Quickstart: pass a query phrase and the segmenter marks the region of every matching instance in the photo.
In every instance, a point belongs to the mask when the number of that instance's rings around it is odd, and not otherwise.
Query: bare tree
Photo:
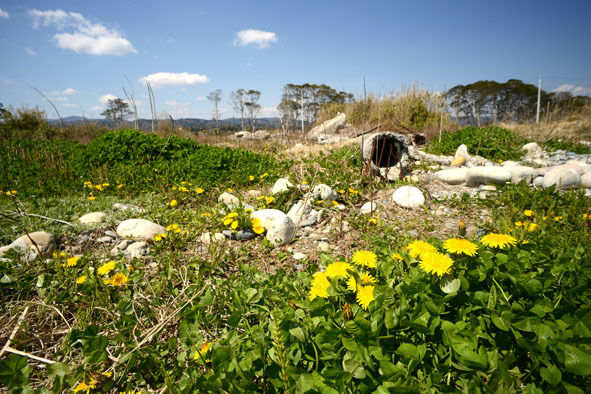
[[[256,90],[249,90],[245,92],[246,97],[245,106],[248,112],[250,120],[252,132],[256,131],[255,130],[256,122],[256,117],[261,108],[261,106],[258,102],[260,98],[261,92]]]
[[[135,116],[134,127],[137,131],[138,129],[138,116],[137,107],[135,99],[135,93],[133,87],[133,86],[127,77],[125,77],[128,82],[130,86],[131,90],[129,93],[126,91],[125,87],[121,87],[127,99],[130,104],[132,109]]]
[[[246,91],[243,89],[239,89],[230,93],[230,101],[233,108],[235,112],[240,114],[241,124],[241,130],[244,130],[244,123],[245,101],[246,100],[245,95]]]
[[[130,116],[132,113],[129,109],[129,104],[121,99],[119,98],[107,101],[107,109],[100,114],[105,117],[105,118],[111,120],[113,125],[121,124],[125,122],[126,118]]]
[[[222,94],[222,90],[218,89],[208,93],[210,94],[206,97],[214,104],[214,109],[212,112],[213,119],[216,121],[216,127],[218,134],[219,132],[219,119],[220,115],[219,108],[219,104],[221,101]]]

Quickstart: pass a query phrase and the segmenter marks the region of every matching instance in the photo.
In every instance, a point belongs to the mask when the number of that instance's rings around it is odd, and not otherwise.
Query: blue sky
[[[284,83],[323,83],[358,96],[362,94],[364,76],[368,91],[383,95],[415,83],[428,90],[435,91],[484,79],[504,81],[513,77],[537,85],[537,74],[542,74],[544,90],[564,90],[591,96],[591,1],[295,1],[157,1],[4,1],[0,3],[0,102],[7,106],[40,106],[54,119],[54,110],[28,84],[45,93],[57,106],[62,116],[81,115],[99,117],[109,97],[125,97],[121,88],[133,86],[141,117],[150,118],[146,87],[142,82],[149,78],[154,88],[158,113],[170,113],[174,118],[191,117],[211,118],[212,105],[205,97],[215,89],[222,89],[222,118],[233,116],[228,93],[239,88],[261,90],[262,116],[273,116]]]

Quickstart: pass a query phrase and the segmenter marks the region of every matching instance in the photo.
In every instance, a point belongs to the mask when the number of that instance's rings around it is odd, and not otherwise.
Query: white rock
[[[232,135],[236,138],[239,138],[250,139],[251,133],[247,131],[243,130],[238,132],[237,132]]]
[[[147,242],[139,241],[141,242],[135,242],[129,245],[126,249],[126,251],[133,252],[144,249],[146,249],[149,247],[148,246]]]
[[[300,252],[296,252],[295,254],[294,252],[293,259],[296,260],[302,260],[308,257],[306,256],[308,255],[304,255],[306,254]]]
[[[582,176],[579,185],[581,187],[587,188],[591,188],[591,172],[588,172]]]
[[[526,155],[531,156],[535,156],[540,155],[543,151],[541,147],[535,142],[531,142],[524,145],[521,149],[526,152]]]
[[[329,252],[330,248],[330,247],[329,243],[325,241],[320,241],[317,246],[320,251],[325,252]]]
[[[116,231],[118,236],[122,238],[129,237],[141,241],[151,239],[158,234],[165,233],[166,231],[165,227],[145,219],[128,219],[119,224]]]
[[[548,188],[554,185],[559,189],[577,186],[581,179],[580,175],[574,170],[561,167],[555,167],[546,173],[543,180],[542,185],[543,188]]]
[[[325,184],[318,184],[313,188],[312,193],[312,199],[315,200],[322,199],[320,200],[331,201],[336,200],[338,197],[337,193],[329,186]]]
[[[256,130],[251,136],[252,139],[259,140],[264,140],[269,138],[270,137],[270,133],[268,131],[264,130]]]
[[[206,245],[209,245],[211,242],[211,234],[208,232],[203,232],[199,238],[200,242]]]
[[[466,168],[450,168],[452,169],[447,169],[439,171],[433,175],[435,178],[443,182],[448,184],[455,185],[461,184],[465,182],[468,169]]]
[[[84,224],[94,224],[103,222],[106,215],[106,213],[104,212],[92,212],[79,217],[79,221]]]
[[[343,113],[338,113],[335,117],[324,122],[320,125],[315,127],[308,132],[309,137],[318,137],[319,135],[332,134],[336,133],[340,127],[345,126],[346,122],[346,115]]]
[[[511,172],[507,168],[491,166],[479,166],[468,169],[466,176],[466,184],[469,186],[476,186],[482,184],[492,183],[499,184],[504,184],[512,178]]]
[[[223,203],[227,205],[237,205],[240,203],[239,199],[235,196],[227,192],[223,192],[218,198],[218,202]]]
[[[296,223],[298,223],[306,219],[311,213],[313,208],[311,203],[307,200],[298,200],[290,209],[286,215]]]
[[[520,163],[515,161],[507,160],[508,161],[503,161],[501,164],[502,167],[509,167],[520,166]]]
[[[418,188],[411,186],[402,186],[396,190],[393,194],[392,198],[395,203],[402,207],[414,209],[419,207],[423,205],[425,201],[424,195]]]
[[[378,207],[376,203],[372,201],[368,201],[360,208],[359,212],[364,215],[369,214],[376,211]]]
[[[133,240],[125,239],[127,240],[123,240],[111,250],[110,254],[115,256],[119,254],[126,250],[128,246],[134,243],[134,241]]]
[[[467,146],[465,144],[461,144],[457,149],[454,156],[454,159],[460,156],[464,157],[464,158],[468,159],[471,157],[468,152]]]
[[[218,242],[222,242],[226,240],[226,238],[223,233],[217,232],[213,234],[213,241]]]
[[[263,210],[254,211],[251,216],[260,220],[261,226],[265,228],[265,230],[269,231],[277,224],[284,220],[288,216],[280,210],[274,209],[261,209]]]
[[[523,166],[510,166],[506,167],[510,172],[511,174],[511,182],[515,184],[519,183],[521,180],[525,179],[527,184],[530,184],[536,176],[536,171],[534,168]]]
[[[542,186],[544,177],[542,176],[538,176],[533,180],[532,185],[535,187],[540,187]]]
[[[289,217],[285,216],[282,220],[277,221],[271,229],[267,231],[266,239],[272,243],[277,246],[281,246],[290,242],[295,238],[296,232],[296,225]]]
[[[37,250],[31,241],[31,240],[36,244],[42,254],[53,246],[54,242],[54,238],[52,234],[42,231],[37,232],[29,233],[28,235],[24,235],[18,238],[10,244],[1,248],[0,249],[0,257],[2,257],[6,251],[13,249],[17,249],[21,252],[26,252],[33,249],[36,254]]]
[[[293,187],[293,184],[286,178],[279,178],[275,183],[272,189],[272,194],[274,195],[288,191],[289,191],[289,189]]]

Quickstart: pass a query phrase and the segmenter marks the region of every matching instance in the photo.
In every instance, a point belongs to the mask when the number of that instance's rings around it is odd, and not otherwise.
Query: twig
[[[1,357],[3,353],[9,349],[10,344],[12,340],[13,340],[25,317],[28,312],[29,308],[28,304],[23,311],[23,312],[17,321],[17,322],[12,332],[3,348],[0,352],[0,357]]]
[[[28,85],[26,86],[34,90],[42,96],[47,101],[48,101],[55,111],[59,118],[63,127],[65,127],[65,125],[64,121],[58,111],[56,107],[50,99],[40,91],[34,87],[32,86]]]
[[[65,225],[74,226],[72,223],[58,219],[48,217],[36,214],[28,213],[23,212],[19,210],[19,212],[14,212],[8,211],[7,210],[8,214],[4,213],[0,213],[0,215],[7,217],[11,217],[8,215],[11,214],[19,216],[26,216],[35,217],[47,220],[58,222]]]
[[[27,357],[32,359],[38,361],[48,364],[53,364],[56,362],[51,360],[33,355],[29,353],[23,352],[13,348],[4,346],[6,347],[2,350],[6,350],[7,352]]]

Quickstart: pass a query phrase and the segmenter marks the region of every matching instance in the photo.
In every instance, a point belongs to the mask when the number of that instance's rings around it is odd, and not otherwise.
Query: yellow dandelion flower
[[[94,196],[90,196],[89,195],[88,200],[92,201],[95,200],[96,197]]]
[[[396,261],[404,261],[404,259],[400,254],[396,253],[392,254],[391,258]]]
[[[524,240],[520,243],[524,245],[531,243],[527,240]]]
[[[167,236],[167,234],[163,233],[162,234],[158,234],[154,236],[154,241],[158,242],[166,238]]]
[[[54,252],[53,255],[54,258],[60,257],[64,257],[66,256],[66,252],[64,251],[58,253],[56,252]]]
[[[235,220],[231,223],[230,228],[234,230],[238,228],[238,223],[239,225],[238,221]]]
[[[318,204],[322,204],[323,202],[323,200],[317,200],[316,203]]]
[[[122,273],[117,273],[109,280],[109,284],[113,286],[121,287],[126,285],[128,281],[128,276]]]
[[[90,391],[90,387],[83,381],[82,381],[73,389],[73,393],[76,393],[80,391],[86,391],[87,393]]]
[[[347,281],[346,284],[348,289],[353,292],[356,292],[359,286],[360,286],[357,282],[355,278],[352,276],[350,276]]]
[[[563,218],[563,216],[555,216],[554,219],[554,221],[558,221],[557,222],[562,220]]]
[[[328,293],[327,289],[330,287],[330,283],[325,273],[321,272],[318,272],[313,275],[312,286],[310,290],[309,297],[310,301],[314,300],[317,297],[328,298]]]
[[[178,206],[178,201],[174,199],[169,202],[169,206],[174,208],[174,207]]]
[[[332,202],[331,202],[334,206],[338,206],[339,204],[336,200],[332,200]]]
[[[503,249],[507,246],[509,247],[517,244],[517,240],[513,237],[505,234],[492,233],[486,235],[482,237],[480,241],[483,245],[495,248]]]
[[[65,263],[62,264],[63,267],[75,267],[80,259],[80,257],[70,257],[72,258],[68,258]]]
[[[224,217],[227,218],[233,218],[238,216],[238,213],[236,212],[232,212],[228,214]]]
[[[582,215],[583,220],[586,220],[590,218],[591,216],[588,214],[586,213]]]
[[[360,192],[356,190],[350,187],[349,186],[348,191],[349,193],[354,195],[359,193]]]
[[[343,277],[347,277],[351,276],[347,273],[347,269],[351,269],[351,265],[345,262],[336,262],[330,264],[326,267],[325,274],[330,279],[341,276]]]
[[[377,220],[374,218],[370,218],[368,221],[369,224],[377,224]]]
[[[419,265],[425,272],[435,274],[441,277],[442,275],[450,272],[451,267],[453,263],[452,259],[446,255],[438,252],[431,252],[423,255]]]
[[[343,189],[341,189],[339,190],[338,191],[339,194],[344,194],[345,192],[345,190]]]
[[[76,283],[78,284],[82,284],[86,282],[87,278],[87,276],[85,275],[83,275],[81,276],[76,279]]]
[[[366,311],[370,303],[374,300],[375,300],[374,295],[373,296],[375,286],[369,285],[371,286],[359,286],[356,299],[360,306]]]
[[[265,200],[266,205],[268,205],[272,203],[273,201],[274,203],[275,198],[271,196],[272,197],[266,197]]]
[[[428,243],[421,240],[417,240],[408,245],[408,251],[410,256],[414,258],[422,258],[423,254],[430,253],[436,252],[436,248]]]
[[[175,230],[179,228],[178,224],[174,223],[175,224],[168,225],[166,228],[167,231],[171,231]]]
[[[110,185],[110,183],[103,183],[102,186],[105,187],[109,187]]]
[[[203,342],[203,343],[200,348],[196,352],[194,356],[194,360],[205,360],[206,355],[210,348],[212,344],[209,342]]]
[[[475,244],[465,239],[452,238],[445,241],[442,247],[447,251],[451,253],[458,254],[464,254],[470,256],[474,256],[477,254],[478,246]]]
[[[525,210],[524,213],[525,216],[529,217],[533,216],[534,212],[533,211],[528,209],[529,210]]]
[[[203,189],[199,187],[198,186],[195,190],[195,191],[197,194],[201,194],[204,193],[204,189]]]
[[[227,188],[227,191],[230,193],[234,192],[233,191],[233,189],[231,188]]]
[[[210,217],[213,216],[209,213],[202,213],[201,216],[204,217]]]
[[[108,261],[108,262],[102,265],[97,269],[97,273],[100,275],[105,275],[109,273],[115,268],[116,264],[116,262],[114,261]]]
[[[96,185],[93,187],[97,190],[102,191],[104,190],[102,185]]]
[[[260,218],[254,217],[251,222],[253,231],[257,234],[261,234],[265,231],[264,227],[262,227],[261,223]]]
[[[188,192],[189,190],[189,189],[183,186],[180,186],[178,190],[182,192]]]
[[[527,228],[528,233],[529,232],[532,232],[536,230],[538,225],[535,223],[530,223]]]
[[[517,228],[521,227],[523,226],[523,222],[519,221],[518,221],[514,223]]]
[[[120,189],[124,187],[124,185],[123,184],[119,184],[117,187],[117,189]]]
[[[269,177],[269,174],[265,172],[264,174],[260,175],[260,179],[263,179],[267,177],[268,175]]]
[[[366,273],[362,273],[360,276],[361,283],[364,285],[368,285],[369,284],[373,285],[377,282],[376,281],[375,277],[371,275]]]
[[[250,175],[249,177],[249,181],[254,181],[255,177],[254,179],[254,176]]]
[[[352,262],[355,264],[368,267],[373,268],[377,266],[377,256],[373,252],[365,250],[360,250],[355,252],[352,258]]]

